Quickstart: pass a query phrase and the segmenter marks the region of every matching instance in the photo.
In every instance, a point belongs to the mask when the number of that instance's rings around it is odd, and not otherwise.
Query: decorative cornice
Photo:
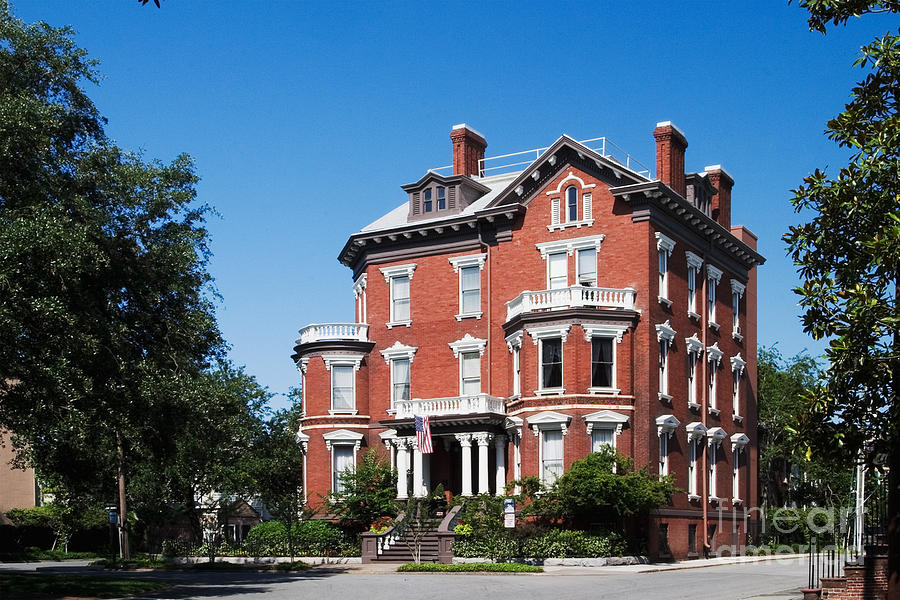
[[[675,338],[676,332],[670,325],[670,321],[668,320],[662,324],[658,324],[655,326],[657,334],[658,342],[667,341],[669,346],[671,346]]]
[[[355,371],[359,370],[363,356],[361,355],[323,355],[322,357],[325,364],[326,370],[330,371],[333,366],[353,366]]]
[[[737,294],[739,296],[743,296],[744,292],[745,292],[746,286],[735,279],[730,280],[731,289],[733,294]]]
[[[605,234],[598,235],[539,243],[535,245],[544,260],[550,253],[556,253],[565,251],[569,256],[573,255],[575,250],[594,248],[599,252],[601,248],[602,243],[605,238]]]
[[[389,364],[391,360],[402,358],[406,358],[412,363],[414,359],[414,356],[418,348],[400,344],[398,340],[393,345],[387,349],[380,351],[385,360],[386,364]]]
[[[703,259],[698,255],[690,251],[686,251],[685,253],[688,266],[699,270],[703,263]]]
[[[662,415],[656,418],[657,432],[660,437],[665,433],[667,437],[671,438],[676,428],[680,425],[680,421],[675,417],[670,414],[668,415]]]
[[[685,338],[685,342],[688,353],[694,353],[698,356],[702,355],[703,351],[703,344],[701,340],[699,340],[695,332],[691,337]]]
[[[399,265],[380,269],[387,283],[390,283],[391,278],[394,277],[406,275],[412,280],[414,271],[416,268],[416,263],[411,263],[409,264]]]
[[[717,284],[720,281],[723,271],[715,267],[708,263],[707,263],[706,267],[707,277],[709,279],[715,280]]]
[[[623,429],[624,424],[628,422],[628,416],[611,410],[601,410],[584,416],[583,418],[586,424],[587,434],[591,435],[594,427],[607,426],[613,426],[616,435],[620,435]]]
[[[528,333],[532,337],[534,345],[537,345],[540,339],[545,339],[560,338],[562,342],[566,342],[568,332],[571,326],[570,324],[564,324],[562,325],[536,327],[530,327],[526,328]]]
[[[472,337],[470,333],[466,333],[464,337],[454,342],[448,344],[453,351],[454,357],[458,358],[460,353],[478,351],[481,357],[485,353],[486,339],[476,338]]]
[[[628,324],[618,325],[609,324],[601,325],[596,325],[582,324],[585,334],[585,340],[590,342],[593,337],[610,337],[615,338],[618,343],[621,343],[625,332],[630,328]]]
[[[482,270],[483,270],[487,255],[481,252],[480,254],[468,255],[456,257],[452,257],[448,259],[452,266],[453,266],[454,272],[458,273],[460,268],[471,266],[477,266]]]
[[[658,251],[663,251],[670,254],[675,246],[675,241],[670,238],[664,234],[660,232],[655,232],[655,236],[657,240],[657,247]]]

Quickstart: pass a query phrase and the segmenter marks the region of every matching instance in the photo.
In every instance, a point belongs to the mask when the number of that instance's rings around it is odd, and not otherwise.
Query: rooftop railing
[[[543,311],[556,309],[586,307],[624,309],[633,310],[635,305],[636,290],[629,288],[622,289],[574,286],[564,288],[536,291],[524,291],[515,298],[507,303],[507,321],[522,313]]]
[[[467,395],[452,397],[425,399],[416,399],[395,402],[395,418],[411,418],[415,416],[442,416],[491,413],[498,414],[505,414],[505,405],[504,400],[484,393]]]
[[[304,344],[325,341],[368,341],[368,324],[362,323],[326,323],[307,325],[300,330],[300,337],[297,341],[297,344]]]

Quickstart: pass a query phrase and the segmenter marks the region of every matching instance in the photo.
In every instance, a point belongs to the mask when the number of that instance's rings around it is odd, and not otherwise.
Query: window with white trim
[[[732,396],[732,413],[735,421],[742,420],[740,404],[741,396],[741,382],[746,362],[741,358],[740,353],[730,359],[732,370],[733,381]]]
[[[401,325],[409,327],[411,323],[410,284],[416,264],[409,264],[380,269],[389,285],[390,290],[390,321],[385,325],[389,328]]]
[[[561,430],[555,430],[541,429],[541,479],[544,484],[548,485],[554,482],[562,475],[564,466],[563,459],[563,434]]]
[[[706,352],[708,364],[708,409],[710,414],[719,414],[719,410],[717,406],[717,374],[723,353],[718,346],[718,341],[711,346],[707,347]]]
[[[331,395],[331,407],[334,412],[345,412],[355,410],[355,370],[353,365],[333,365],[331,368],[331,380],[332,384]]]
[[[689,454],[688,461],[688,496],[698,496],[697,467],[699,456],[698,440],[694,437],[690,435],[688,443]]]
[[[658,396],[661,401],[671,402],[671,396],[669,393],[669,361],[668,356],[670,347],[673,342],[676,333],[667,319],[665,323],[656,325],[655,328],[657,333],[659,356],[659,365]]]
[[[568,277],[567,254],[563,252],[548,254],[548,289],[560,289],[568,287]]]
[[[615,350],[614,339],[611,337],[593,337],[591,340],[591,388],[616,388],[615,375]]]
[[[743,449],[740,447],[736,447],[733,452],[733,466],[732,489],[732,502],[735,503],[741,501],[740,486],[740,467],[741,457],[743,453]]]
[[[716,288],[721,279],[722,271],[716,268],[711,265],[707,264],[706,268],[707,272],[707,285],[708,319],[710,326],[717,330],[719,326],[716,320],[716,307],[717,297]]]
[[[391,372],[392,382],[391,409],[395,408],[397,402],[410,400],[410,359],[398,358],[391,361]]]
[[[732,300],[732,337],[740,342],[743,338],[740,323],[740,302],[746,287],[734,279],[731,280]]]
[[[677,418],[672,415],[663,415],[656,418],[658,441],[658,473],[660,477],[668,475],[669,469],[669,461],[668,457],[669,451],[669,439],[680,424]]]
[[[718,444],[712,441],[709,443],[708,456],[708,471],[709,475],[708,486],[708,494],[710,498],[717,498],[716,481],[717,452]]]
[[[545,390],[562,388],[563,384],[562,357],[562,338],[539,339],[539,385],[540,389]]]
[[[519,330],[506,337],[507,347],[512,356],[512,384],[513,396],[517,397],[521,395],[521,350],[523,335],[523,331]]]
[[[460,354],[460,392],[462,396],[476,395],[481,393],[480,354],[477,352],[464,352]]]
[[[344,485],[342,479],[343,474],[353,469],[355,465],[354,445],[335,444],[332,448],[332,490],[337,494],[344,492]]]
[[[446,188],[443,186],[439,186],[436,188],[437,200],[437,210],[444,210],[446,207]]]
[[[423,212],[430,212],[433,210],[432,193],[432,188],[426,188],[423,192]]]
[[[606,427],[600,427],[598,428],[594,428],[591,433],[591,452],[600,452],[604,446],[615,448],[615,432],[614,428]]]
[[[660,232],[656,232],[658,255],[658,297],[660,302],[665,304],[671,306],[668,289],[669,271],[669,259],[675,244],[673,240]]]
[[[659,447],[658,468],[658,472],[660,476],[668,475],[668,441],[669,437],[665,432],[659,435]]]
[[[577,250],[577,283],[582,286],[589,287],[597,287],[597,252],[595,248],[587,248]]]
[[[695,408],[699,407],[698,396],[698,387],[700,383],[698,376],[698,367],[700,363],[700,358],[703,352],[703,345],[695,333],[692,337],[685,339],[688,363],[687,392],[687,400],[689,408]]]
[[[687,305],[688,315],[695,319],[699,319],[699,312],[697,299],[699,295],[697,289],[698,275],[703,262],[701,257],[689,251],[686,251],[687,267],[687,277],[688,299]]]
[[[569,186],[566,191],[566,217],[567,222],[573,222],[578,220],[578,194],[575,186]]]
[[[627,415],[608,410],[603,410],[583,416],[586,425],[586,429],[591,439],[591,452],[599,452],[605,445],[616,449],[616,438],[621,432],[628,419]]]
[[[449,261],[459,276],[459,312],[456,316],[457,320],[470,317],[481,318],[482,314],[481,305],[481,275],[487,254],[477,254],[450,258]]]

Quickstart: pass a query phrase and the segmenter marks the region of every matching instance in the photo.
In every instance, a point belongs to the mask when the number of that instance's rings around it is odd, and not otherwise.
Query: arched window
[[[437,192],[437,210],[444,210],[446,207],[446,188],[443,186],[439,186],[436,188]]]
[[[577,196],[577,189],[573,186],[569,186],[566,191],[566,209],[567,221],[578,221],[577,213],[578,209]]]
[[[432,192],[431,188],[426,188],[423,193],[423,212],[431,212],[433,207],[432,202]]]

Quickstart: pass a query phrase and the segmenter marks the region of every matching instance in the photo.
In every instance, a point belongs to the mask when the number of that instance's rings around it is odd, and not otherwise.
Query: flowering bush
[[[376,519],[372,523],[370,527],[369,531],[377,534],[381,534],[385,532],[393,525],[393,521],[392,517],[388,516],[383,516]]]

